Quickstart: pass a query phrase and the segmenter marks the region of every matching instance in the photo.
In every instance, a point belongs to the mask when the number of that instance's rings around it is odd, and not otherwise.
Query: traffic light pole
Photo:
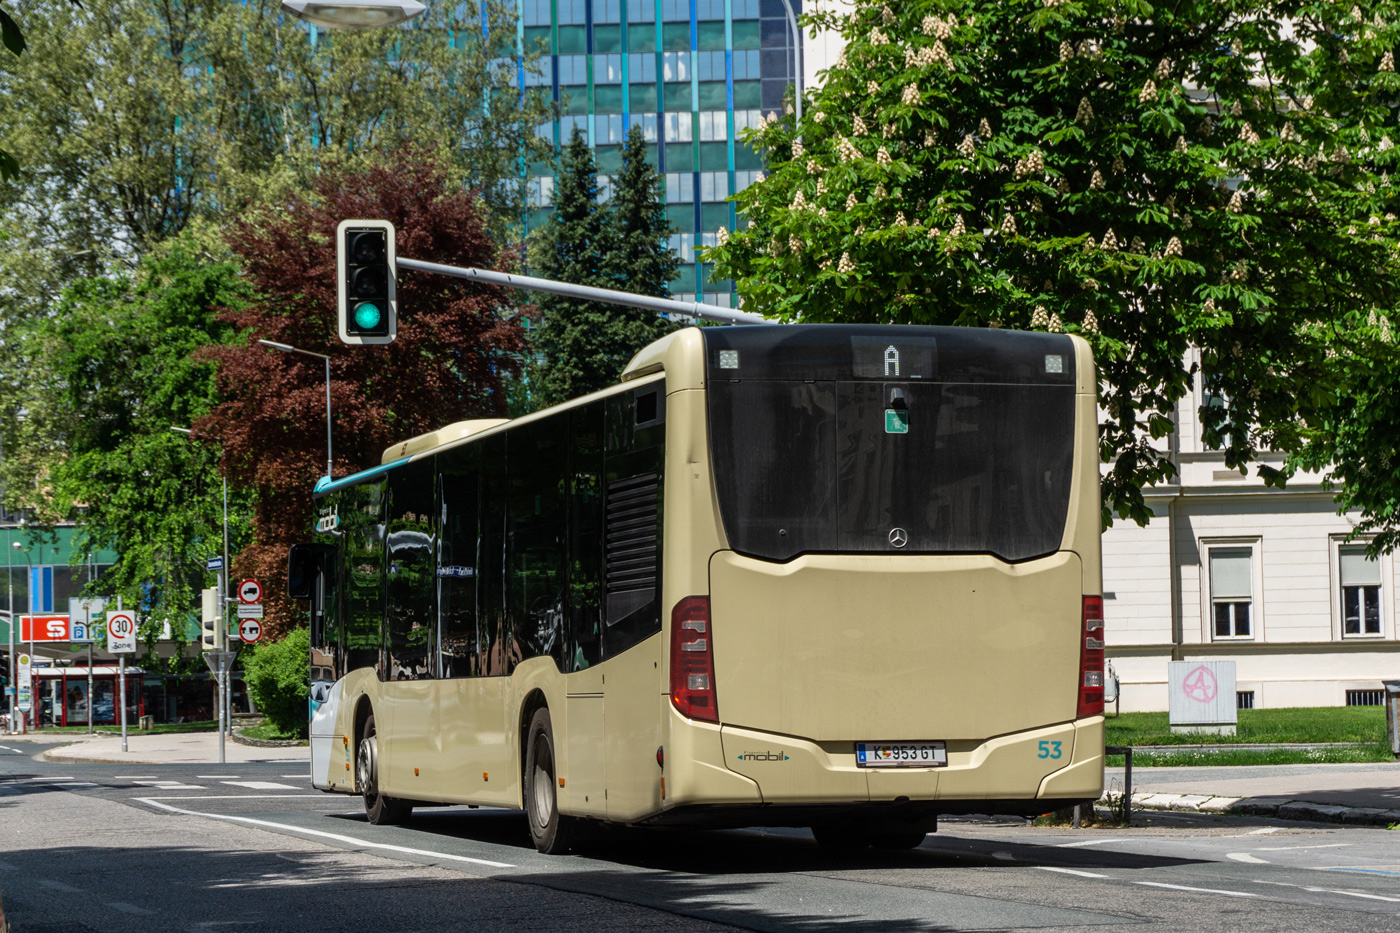
[[[400,268],[447,275],[511,288],[549,293],[566,297],[687,315],[697,319],[710,320],[731,324],[771,324],[775,322],[756,314],[722,308],[713,305],[640,295],[620,291],[467,267],[459,267],[397,257],[396,264]]]

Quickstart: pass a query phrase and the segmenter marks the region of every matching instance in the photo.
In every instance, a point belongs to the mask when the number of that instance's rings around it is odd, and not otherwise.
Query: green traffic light
[[[362,330],[372,330],[379,326],[383,318],[383,312],[379,306],[371,302],[363,302],[354,307],[354,320],[357,327]]]

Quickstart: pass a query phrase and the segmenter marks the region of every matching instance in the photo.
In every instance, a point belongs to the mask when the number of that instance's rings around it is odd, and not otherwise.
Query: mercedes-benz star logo
[[[897,527],[891,530],[889,534],[889,540],[892,546],[898,548],[902,548],[907,544],[908,538],[907,532],[903,528]]]

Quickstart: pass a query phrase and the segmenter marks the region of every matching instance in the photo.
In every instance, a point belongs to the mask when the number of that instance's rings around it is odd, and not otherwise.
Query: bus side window
[[[393,472],[390,478],[387,527],[386,620],[390,680],[410,680],[436,677],[437,664],[436,625],[436,538],[434,465],[432,459],[409,464]]]
[[[581,670],[598,663],[602,658],[603,487],[603,402],[594,402],[570,411],[568,582],[569,664],[566,670]]]
[[[606,620],[603,657],[614,656],[661,630],[660,585],[664,471],[664,384],[656,383],[607,399],[606,420],[608,447],[605,455],[604,614]]]
[[[385,481],[380,480],[363,483],[345,490],[341,515],[344,530],[343,575],[345,590],[344,640],[346,671],[372,666],[381,679],[386,679],[383,658],[384,515]]]
[[[478,665],[486,647],[480,642],[477,623],[480,471],[480,445],[470,444],[447,451],[437,457],[440,474],[441,528],[438,561],[438,578],[440,606],[442,673],[444,677],[467,677],[482,673]]]
[[[565,664],[563,629],[565,590],[566,487],[568,415],[560,414],[515,429],[508,433],[508,600],[510,628],[519,651],[518,660],[542,656],[553,657],[562,670]]]
[[[478,673],[485,676],[501,676],[510,674],[520,653],[512,633],[507,629],[505,582],[507,471],[507,446],[505,433],[486,438],[481,444],[481,503],[478,548],[480,574],[478,580]]]

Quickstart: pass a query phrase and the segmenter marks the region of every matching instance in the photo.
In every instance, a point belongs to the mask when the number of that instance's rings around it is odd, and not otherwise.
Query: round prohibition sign
[[[134,616],[127,613],[110,613],[108,619],[108,631],[113,638],[120,639],[126,638],[134,634],[135,628]]]
[[[254,643],[259,640],[261,632],[261,623],[255,619],[246,619],[241,621],[239,628],[239,635],[242,641],[249,644]]]
[[[238,597],[240,601],[246,604],[254,604],[258,603],[262,595],[261,585],[255,580],[251,579],[246,579],[240,582],[238,589]]]

